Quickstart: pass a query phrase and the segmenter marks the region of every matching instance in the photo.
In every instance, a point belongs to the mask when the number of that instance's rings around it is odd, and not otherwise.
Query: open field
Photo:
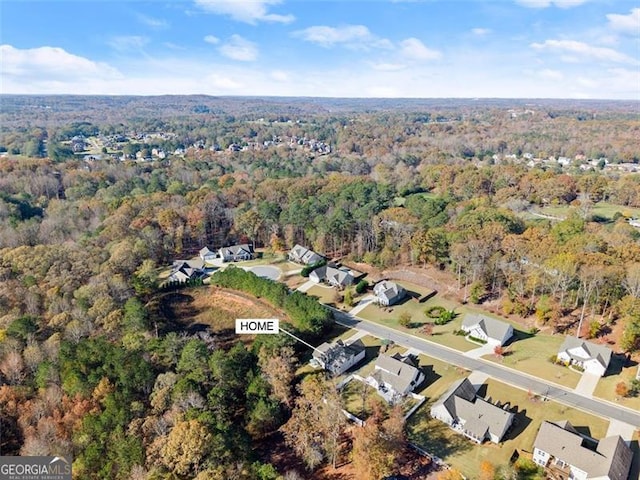
[[[233,342],[239,339],[250,344],[254,335],[248,335],[236,336],[235,331],[235,318],[278,318],[282,320],[287,319],[284,313],[257,299],[239,292],[213,287],[204,286],[197,288],[191,288],[163,294],[157,298],[157,312],[163,319],[169,330],[181,330],[196,331],[208,329],[221,339],[222,343]]]
[[[580,374],[566,367],[551,363],[550,358],[558,353],[560,347],[564,340],[564,336],[555,336],[538,334],[532,336],[527,334],[517,333],[521,338],[505,348],[507,354],[501,359],[491,355],[484,356],[483,358],[494,362],[501,363],[506,366],[570,388],[575,388],[580,379]]]
[[[616,385],[620,382],[624,382],[629,387],[630,382],[634,379],[638,371],[638,365],[633,365],[626,368],[621,367],[623,363],[620,357],[614,356],[612,360],[608,375],[600,379],[594,392],[594,396],[602,398],[636,410],[640,411],[640,395],[633,397],[619,397],[615,392]]]
[[[606,202],[600,202],[592,206],[589,212],[589,215],[605,219],[612,220],[615,214],[619,213],[626,217],[630,217],[635,218],[640,217],[640,209],[636,208],[618,205]],[[564,205],[562,206],[559,205],[555,206],[546,206],[535,210],[543,214],[555,216],[561,218],[566,218],[575,207]]]
[[[540,425],[545,420],[569,420],[578,430],[597,438],[603,437],[606,433],[609,421],[551,401],[544,402],[538,398],[530,398],[527,392],[494,380],[490,379],[481,388],[479,393],[486,398],[491,397],[492,401],[509,402],[512,408],[517,408],[516,423],[508,433],[501,445],[487,443],[478,446],[463,436],[456,433],[440,421],[430,418],[429,413],[430,406],[438,397],[431,399],[423,405],[409,421],[409,430],[411,438],[419,445],[438,456],[470,478],[476,478],[480,463],[485,460],[496,466],[506,464],[516,449],[531,450]],[[444,388],[448,388],[450,381]]]

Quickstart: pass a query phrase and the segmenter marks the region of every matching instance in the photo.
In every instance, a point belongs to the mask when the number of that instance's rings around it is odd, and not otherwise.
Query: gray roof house
[[[619,435],[611,436],[598,441],[580,434],[575,429],[568,421],[556,422],[544,421],[541,425],[534,443],[533,461],[540,466],[547,468],[551,467],[567,473],[567,477],[579,480],[627,480],[634,454]]]
[[[219,255],[221,259],[225,262],[236,261],[249,260],[253,259],[254,255],[252,246],[248,244],[242,244],[238,245],[224,247],[219,249]]]
[[[610,363],[612,355],[612,351],[606,346],[587,341],[571,336],[567,336],[564,341],[557,356],[558,360],[567,364],[574,364],[584,369],[584,371],[600,376],[604,375]]]
[[[216,252],[211,250],[206,246],[199,251],[199,255],[201,259],[205,262],[210,262],[217,258],[217,254]]]
[[[366,348],[360,339],[350,344],[346,344],[339,340],[335,343],[323,343],[316,348],[313,353],[313,359],[325,369],[335,375],[340,375],[364,359],[366,352]]]
[[[488,316],[480,315],[466,314],[461,325],[461,329],[469,335],[483,340],[492,345],[504,345],[513,335],[513,327],[508,323]]]
[[[403,287],[394,282],[383,280],[375,285],[373,289],[374,293],[376,296],[376,301],[381,305],[387,306],[395,304],[404,298],[407,292]]]
[[[469,380],[465,378],[454,383],[450,388],[437,402],[432,405],[430,412],[431,416],[449,425],[456,431],[464,435],[476,443],[481,443],[487,439],[495,443],[499,443],[513,422],[515,415],[507,410],[489,402],[478,396],[474,387]]]
[[[425,376],[420,369],[416,367],[413,360],[408,356],[403,356],[397,353],[391,356],[380,354],[376,360],[374,372],[366,379],[388,403],[395,403],[397,399],[409,393],[423,381]]]
[[[324,257],[313,251],[309,249],[298,244],[296,244],[291,250],[288,255],[289,260],[306,265],[310,265],[324,260]]]
[[[194,260],[175,260],[172,266],[172,269],[167,280],[169,282],[176,282],[181,283],[200,278],[205,277],[204,262],[202,259],[196,259]]]
[[[325,265],[314,270],[309,276],[310,280],[316,283],[324,282],[332,286],[343,288],[352,284],[354,280],[354,277],[350,270],[346,268],[340,268],[329,265]]]

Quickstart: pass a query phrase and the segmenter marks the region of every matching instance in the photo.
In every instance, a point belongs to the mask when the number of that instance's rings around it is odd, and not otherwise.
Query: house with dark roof
[[[309,275],[309,279],[315,283],[319,283],[323,282],[340,289],[344,288],[350,285],[354,282],[354,277],[349,269],[342,267],[341,268],[331,265],[325,265],[316,269]]]
[[[425,379],[425,375],[416,365],[415,361],[409,356],[403,356],[398,353],[391,356],[383,354],[379,355],[375,363],[374,372],[367,378],[367,382],[374,387],[383,398],[389,403],[394,403],[400,398],[410,393]]]
[[[310,265],[318,263],[324,260],[324,257],[317,253],[309,249],[298,244],[296,244],[291,250],[288,255],[289,260],[302,264],[306,265]]]
[[[374,293],[376,297],[376,302],[381,305],[387,306],[392,305],[397,303],[405,297],[407,293],[403,287],[394,282],[384,280],[377,283],[373,288]]]
[[[167,279],[168,282],[175,282],[182,283],[200,278],[206,276],[204,261],[200,258],[192,260],[175,260],[170,273]]]
[[[584,369],[584,371],[601,376],[604,376],[611,360],[612,355],[612,351],[606,346],[587,341],[571,336],[567,336],[561,346],[557,357],[558,361],[562,362],[568,365],[576,365]]]
[[[466,314],[460,328],[470,336],[483,340],[492,345],[504,345],[513,335],[513,327],[508,323],[488,316],[482,315]]]
[[[540,466],[565,473],[567,478],[579,480],[628,480],[633,457],[633,452],[620,436],[616,435],[605,438],[599,441],[581,434],[567,421],[556,422],[544,421],[541,425],[534,443],[533,461]]]
[[[477,443],[481,443],[488,439],[494,443],[499,443],[513,422],[515,415],[507,410],[478,396],[476,390],[469,380],[465,378],[454,383],[450,388],[431,408],[430,413],[432,417],[444,422],[458,432]]]
[[[253,247],[248,244],[242,244],[238,245],[224,247],[219,249],[219,255],[221,259],[225,262],[235,262],[239,261],[250,260],[254,258],[254,254]]]
[[[357,364],[365,358],[366,348],[361,340],[357,340],[349,344],[343,343],[341,339],[334,343],[323,343],[316,348],[313,353],[313,359],[326,370],[335,375],[339,375],[345,372]]]

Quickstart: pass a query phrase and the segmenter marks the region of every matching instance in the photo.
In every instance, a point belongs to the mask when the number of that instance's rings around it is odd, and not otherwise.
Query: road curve
[[[577,408],[600,416],[609,419],[614,419],[640,428],[640,412],[610,403],[605,401],[576,394],[573,390],[545,382],[527,374],[484,360],[478,360],[464,356],[463,354],[454,350],[394,329],[377,324],[329,307],[333,311],[336,322],[345,326],[362,330],[374,336],[387,339],[405,347],[417,349],[427,355],[469,370],[481,372],[491,377],[504,382],[533,392],[549,399],[558,401],[568,406]]]

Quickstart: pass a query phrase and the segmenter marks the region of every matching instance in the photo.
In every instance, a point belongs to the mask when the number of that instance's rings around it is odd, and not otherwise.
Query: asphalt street
[[[464,356],[462,353],[396,330],[371,322],[338,310],[332,309],[337,322],[345,326],[358,329],[380,338],[388,339],[401,346],[417,349],[427,355],[469,370],[483,373],[503,382],[516,386],[547,398],[606,418],[615,419],[640,428],[640,412],[636,411],[604,401],[576,394],[573,390],[548,383],[529,375],[485,360],[478,360]]]

